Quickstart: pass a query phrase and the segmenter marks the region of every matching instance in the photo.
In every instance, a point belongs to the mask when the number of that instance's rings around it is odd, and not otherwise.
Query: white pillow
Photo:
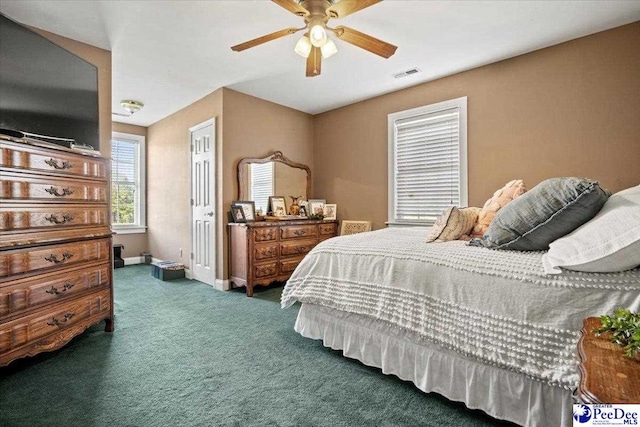
[[[640,185],[618,192],[610,197],[595,217],[569,234],[552,242],[549,251],[543,257],[543,263],[546,274],[556,274],[561,272],[560,267],[575,271],[592,272],[613,272],[622,271],[634,268],[640,265]]]

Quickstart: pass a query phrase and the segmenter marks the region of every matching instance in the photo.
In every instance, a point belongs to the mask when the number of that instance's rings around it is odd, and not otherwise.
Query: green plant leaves
[[[597,336],[609,331],[612,335],[610,341],[623,347],[627,356],[633,358],[640,357],[640,314],[634,313],[627,309],[620,308],[615,311],[613,315],[604,315],[599,318],[603,326],[593,331]]]

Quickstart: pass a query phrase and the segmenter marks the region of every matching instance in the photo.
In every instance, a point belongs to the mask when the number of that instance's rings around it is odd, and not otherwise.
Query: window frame
[[[385,223],[390,226],[430,226],[434,223],[436,218],[431,219],[407,221],[405,220],[398,220],[396,216],[396,184],[395,180],[396,176],[395,164],[396,144],[396,121],[426,114],[436,113],[440,111],[456,108],[459,109],[459,157],[460,206],[468,206],[468,176],[467,153],[467,96],[462,97],[427,105],[394,113],[388,114],[388,221]]]
[[[254,178],[254,173],[253,169],[255,165],[261,166],[269,164],[271,167],[271,190],[270,194],[272,197],[275,193],[275,176],[276,162],[272,161],[266,161],[268,162],[257,163],[259,162],[248,163],[249,170],[248,177],[248,200],[255,200],[254,193],[254,183],[253,176]],[[266,205],[263,211],[263,215],[266,215],[268,207],[268,200]],[[260,208],[257,204],[256,209]]]
[[[137,224],[125,225],[111,224],[111,229],[119,234],[129,234],[146,233],[147,228],[146,223],[146,140],[145,136],[120,132],[112,132],[111,145],[111,150],[112,170],[113,168],[113,140],[134,141],[138,143],[138,168],[137,173],[136,200]],[[113,195],[111,191],[113,184],[113,176],[111,176],[109,184],[110,198],[110,208],[113,209]]]

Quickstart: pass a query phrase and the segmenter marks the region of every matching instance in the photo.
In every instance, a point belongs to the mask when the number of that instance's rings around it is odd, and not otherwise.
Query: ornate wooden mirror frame
[[[273,161],[285,164],[288,166],[306,171],[307,176],[306,189],[306,197],[307,199],[311,198],[311,171],[308,166],[300,163],[293,162],[283,155],[281,151],[276,151],[264,158],[244,158],[239,162],[237,171],[238,187],[238,200],[247,200],[248,195],[247,186],[247,164],[257,163],[260,164]]]

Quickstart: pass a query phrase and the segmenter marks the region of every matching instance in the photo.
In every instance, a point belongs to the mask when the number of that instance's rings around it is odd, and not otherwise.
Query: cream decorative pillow
[[[525,186],[522,180],[513,180],[509,182],[502,188],[496,191],[492,197],[486,201],[478,217],[478,221],[471,233],[471,237],[482,237],[486,232],[491,222],[498,211],[510,202],[523,194],[527,191]]]
[[[640,185],[614,194],[608,199],[600,211],[589,221],[569,234],[552,242],[548,253],[543,256],[543,265],[547,274],[561,273],[561,268],[577,271],[604,273],[622,271],[640,266]]]
[[[476,207],[463,208],[451,207],[444,211],[442,215],[438,218],[432,227],[426,241],[427,243],[434,242],[443,242],[457,240],[471,231],[476,223],[480,209]]]

